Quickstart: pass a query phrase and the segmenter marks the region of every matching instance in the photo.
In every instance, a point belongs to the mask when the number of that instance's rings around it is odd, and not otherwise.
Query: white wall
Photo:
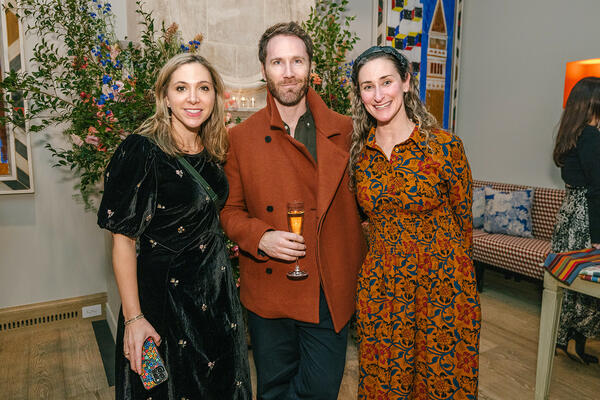
[[[355,32],[358,36],[358,40],[355,45],[353,50],[348,56],[348,60],[353,60],[365,50],[369,48],[375,42],[372,38],[372,30],[373,6],[372,1],[358,0],[349,0],[347,15],[354,16],[357,18],[350,24],[350,30]]]
[[[600,57],[600,0],[527,0],[464,0],[464,4],[459,103],[456,133],[463,139],[471,166],[474,178],[536,186],[563,187],[559,171],[553,164],[551,156],[556,128],[562,110],[565,64],[569,61]]]
[[[110,238],[96,226],[96,214],[84,211],[83,205],[72,197],[78,192],[72,188],[76,182],[69,171],[63,168],[52,168],[53,161],[44,145],[49,139],[56,144],[63,144],[60,129],[54,129],[44,134],[34,134],[31,138],[35,194],[0,195],[0,308],[61,299],[108,291],[110,308],[118,312],[119,302],[110,264]],[[123,38],[127,35],[126,8],[125,0],[115,0],[113,6],[117,38]],[[29,39],[25,46],[26,52],[30,52],[33,46],[33,40]]]
[[[79,296],[106,291],[106,256],[104,235],[96,226],[94,214],[85,212],[84,207],[73,199],[73,181],[66,170],[49,167],[52,163],[48,150],[44,148],[45,138],[44,134],[36,134],[32,139],[32,151],[35,193],[29,194],[0,196],[0,308]]]

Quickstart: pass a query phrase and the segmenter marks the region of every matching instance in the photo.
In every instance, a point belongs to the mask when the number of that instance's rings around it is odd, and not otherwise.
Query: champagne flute
[[[301,236],[303,231],[304,211],[304,203],[301,201],[292,201],[287,204],[287,216],[289,232],[290,231]],[[296,257],[296,264],[294,270],[288,272],[287,275],[288,279],[295,280],[300,280],[308,278],[308,273],[302,270],[298,262],[298,257]]]

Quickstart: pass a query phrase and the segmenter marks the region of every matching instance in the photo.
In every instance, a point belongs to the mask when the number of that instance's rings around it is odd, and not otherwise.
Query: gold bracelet
[[[144,318],[144,314],[142,313],[140,313],[140,314],[124,322],[124,326],[127,326],[132,323],[140,319]]]

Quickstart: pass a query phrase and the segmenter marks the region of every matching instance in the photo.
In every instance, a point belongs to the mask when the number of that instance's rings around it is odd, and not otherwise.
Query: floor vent
[[[102,309],[102,313],[91,320],[106,318],[104,307],[107,300],[106,292],[79,297],[14,307],[2,309],[0,309],[0,333],[16,330],[38,327],[53,324],[59,324],[64,321],[82,318],[82,307],[100,304]]]
[[[32,318],[15,320],[6,322],[2,322],[0,325],[0,332],[19,328],[30,327],[42,324],[61,321],[69,319],[78,318],[79,314],[79,311],[72,311],[70,312],[65,312],[41,316]]]

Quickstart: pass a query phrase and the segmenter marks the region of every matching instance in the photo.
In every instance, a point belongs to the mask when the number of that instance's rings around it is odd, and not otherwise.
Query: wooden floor
[[[87,320],[70,320],[54,326],[39,327],[22,330],[0,332],[0,398],[11,400],[58,399],[63,400],[114,399],[114,387],[109,387],[98,348],[91,322]],[[533,400],[541,297],[540,289],[532,282],[507,280],[493,271],[486,271],[485,289],[481,296],[483,319],[480,350],[480,386],[479,399],[484,400]],[[600,369],[599,365],[583,366],[563,356],[556,356],[554,365],[549,399],[582,400],[600,398]],[[348,350],[346,371],[338,400],[356,400],[356,386],[358,366],[356,349],[350,342]],[[587,346],[590,353],[600,356],[600,342],[594,341]]]
[[[47,325],[0,332],[0,398],[14,400],[76,400],[92,399],[105,400],[114,399],[114,387],[109,387],[91,321],[78,319]]]

